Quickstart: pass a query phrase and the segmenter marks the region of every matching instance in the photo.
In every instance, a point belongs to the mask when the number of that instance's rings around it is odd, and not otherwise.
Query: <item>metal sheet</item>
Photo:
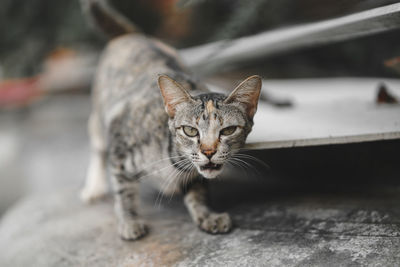
[[[249,136],[247,147],[253,149],[262,149],[319,145],[349,143],[400,138],[400,104],[375,104],[378,85],[382,82],[386,84],[390,92],[400,100],[400,79],[358,78],[335,78],[332,79],[269,80],[265,80],[263,84],[263,90],[268,90],[268,93],[293,100],[294,106],[289,108],[279,108],[260,102],[256,116],[253,131]]]

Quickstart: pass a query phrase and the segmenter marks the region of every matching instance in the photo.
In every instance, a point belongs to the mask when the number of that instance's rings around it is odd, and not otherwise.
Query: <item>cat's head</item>
[[[164,101],[166,111],[169,116],[169,129],[174,137],[175,146],[179,154],[190,160],[200,174],[206,178],[214,178],[219,175],[222,171],[224,164],[228,162],[230,157],[238,151],[244,144],[247,136],[250,132],[253,125],[253,117],[257,109],[257,105],[261,87],[261,78],[258,76],[251,76],[238,85],[229,96],[215,93],[208,93],[195,96],[191,96],[180,84],[167,76],[161,75],[158,81]]]

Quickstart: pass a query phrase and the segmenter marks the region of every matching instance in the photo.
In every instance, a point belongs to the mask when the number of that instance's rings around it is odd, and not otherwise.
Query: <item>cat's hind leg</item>
[[[91,146],[90,160],[85,183],[80,195],[81,200],[87,203],[93,202],[107,195],[108,191],[107,175],[106,166],[106,160],[105,143],[101,131],[100,125],[98,120],[96,116],[91,115],[88,127]]]
[[[84,187],[81,191],[80,196],[81,200],[87,203],[91,203],[106,196],[108,192],[108,186],[106,176],[105,160],[105,156],[103,152],[92,151],[91,153],[89,166],[88,168],[87,175]]]

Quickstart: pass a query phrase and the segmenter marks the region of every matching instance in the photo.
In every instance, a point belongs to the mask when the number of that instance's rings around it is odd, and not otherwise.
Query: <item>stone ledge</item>
[[[399,198],[398,192],[385,194],[378,196],[356,196],[352,194],[345,196],[312,196],[274,197],[254,203],[242,203],[229,210],[236,224],[235,230],[227,235],[209,235],[200,231],[194,226],[180,201],[173,200],[162,205],[160,210],[154,207],[152,200],[145,200],[144,217],[149,223],[151,228],[149,236],[135,242],[124,242],[117,236],[111,201],[107,200],[92,206],[82,205],[77,198],[75,191],[67,191],[48,196],[36,195],[28,197],[6,213],[0,224],[0,266],[194,266],[239,266],[352,265],[369,265],[394,266],[400,262],[400,213],[398,208]]]

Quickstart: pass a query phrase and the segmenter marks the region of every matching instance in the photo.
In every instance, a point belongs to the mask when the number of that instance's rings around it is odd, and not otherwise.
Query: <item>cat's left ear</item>
[[[227,98],[224,102],[228,104],[236,102],[244,106],[246,113],[251,120],[256,112],[258,101],[260,94],[262,83],[260,76],[255,75],[249,77],[239,84]]]
[[[189,93],[185,90],[183,86],[169,77],[165,75],[161,75],[158,79],[158,84],[160,88],[164,101],[166,111],[171,118],[175,116],[176,106],[180,104],[185,102],[189,102],[193,101],[193,100]]]

